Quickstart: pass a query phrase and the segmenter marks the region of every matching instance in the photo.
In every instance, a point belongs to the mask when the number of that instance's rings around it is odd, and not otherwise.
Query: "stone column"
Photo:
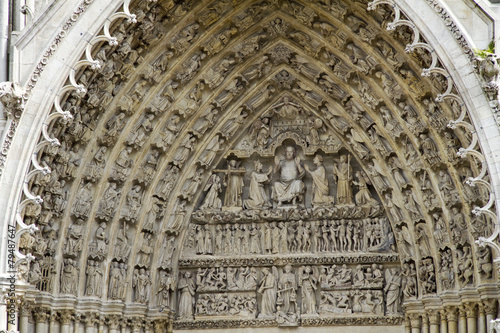
[[[430,325],[430,333],[439,333],[439,314],[436,309],[435,311],[431,311],[427,313],[427,315]]]
[[[144,333],[152,333],[153,329],[153,322],[151,321],[146,321],[144,324]]]
[[[85,333],[95,333],[95,324],[98,320],[97,314],[95,313],[87,313],[85,316]]]
[[[42,309],[38,308],[39,309],[35,309],[34,315],[35,323],[36,323],[35,330],[36,333],[48,333],[47,328],[46,321],[48,317],[48,314],[44,311]]]
[[[483,301],[483,303],[486,315],[487,332],[490,332],[491,328],[490,322],[496,318],[497,312],[497,301],[493,299],[487,299]]]
[[[405,319],[405,333],[411,333],[411,325],[410,320],[408,316],[406,316]]]
[[[440,311],[441,324],[440,329],[440,333],[448,333],[447,315],[446,309],[445,311],[444,309]]]
[[[73,318],[73,314],[71,310],[64,310],[59,312],[60,324],[60,332],[63,333],[69,333],[69,329],[70,323],[71,323]]]
[[[409,315],[411,326],[411,332],[414,333],[421,333],[421,322],[420,315],[418,314],[413,313]]]
[[[19,332],[28,332],[29,323],[29,319],[32,315],[32,311],[33,309],[32,304],[24,303],[20,305],[19,314]]]
[[[81,316],[80,314],[76,314],[74,320],[74,333],[80,333],[80,324]]]
[[[98,322],[99,324],[98,333],[103,333],[104,331],[105,318],[104,317],[100,317]]]
[[[56,312],[52,312],[49,317],[49,333],[58,333],[57,327],[56,326],[57,322],[59,319],[58,315]]]
[[[445,310],[447,311],[448,329],[448,333],[458,333],[457,324],[457,318],[458,320],[457,312],[455,307],[449,307]]]
[[[458,329],[458,333],[467,333],[467,321],[465,307],[462,305],[460,305],[459,308],[459,316]]]
[[[479,302],[478,307],[478,333],[484,333],[488,332],[486,330],[487,325],[486,324],[486,319],[485,308],[483,304]]]
[[[429,333],[429,322],[427,314],[423,313],[425,314],[422,314],[422,328],[421,332],[424,333]]]
[[[467,321],[467,333],[477,333],[477,317],[476,304],[471,302],[469,302],[464,305]]]
[[[140,333],[141,329],[144,325],[143,321],[141,318],[137,318],[137,317],[132,319],[132,333]]]
[[[118,333],[118,327],[120,319],[120,317],[116,315],[114,315],[108,317],[108,333]]]

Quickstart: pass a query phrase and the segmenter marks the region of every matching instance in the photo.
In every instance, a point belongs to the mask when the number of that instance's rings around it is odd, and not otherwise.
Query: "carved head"
[[[295,157],[295,147],[293,146],[287,146],[285,150],[285,156],[287,160],[293,160]]]
[[[315,155],[313,162],[316,165],[321,165],[323,162],[323,157],[320,155]]]

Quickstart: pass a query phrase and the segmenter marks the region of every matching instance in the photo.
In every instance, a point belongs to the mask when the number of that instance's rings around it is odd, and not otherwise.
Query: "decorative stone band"
[[[308,318],[301,319],[301,326],[307,326],[311,327],[318,326],[365,326],[401,325],[404,321],[404,316],[364,316],[362,317],[343,317],[321,318]],[[189,329],[231,328],[250,327],[275,327],[279,325],[275,320],[267,319],[263,320],[259,319],[242,319],[220,320],[212,319],[214,320],[178,321],[174,322],[174,330]]]
[[[327,257],[309,256],[274,258],[214,258],[192,259],[183,259],[179,260],[179,267],[187,268],[188,267],[210,267],[233,266],[282,266],[288,264],[296,265],[335,264],[364,263],[399,263],[399,256],[396,254],[367,254],[365,255],[359,255],[347,256],[347,255]]]

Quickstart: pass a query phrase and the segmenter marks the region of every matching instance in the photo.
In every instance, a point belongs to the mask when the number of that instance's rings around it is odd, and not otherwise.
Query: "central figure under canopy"
[[[273,186],[273,199],[277,206],[281,206],[285,202],[292,202],[292,206],[298,203],[303,203],[305,188],[304,182],[301,180],[304,176],[305,172],[300,162],[300,158],[295,153],[295,146],[287,146],[285,150],[285,159],[280,159],[277,155],[275,158],[275,167],[274,172],[280,175],[279,180],[276,181]]]

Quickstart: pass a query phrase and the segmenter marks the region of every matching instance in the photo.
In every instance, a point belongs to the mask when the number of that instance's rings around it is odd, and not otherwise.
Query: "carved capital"
[[[53,312],[49,314],[49,321],[52,322],[58,322],[60,319],[59,313],[57,312]]]
[[[97,313],[86,313],[83,321],[84,321],[86,327],[91,327],[95,325],[95,323],[99,321],[99,317]]]
[[[484,316],[486,311],[485,312],[485,308],[484,304],[480,303],[476,304],[478,305],[478,313],[480,316]]]
[[[71,310],[63,310],[59,312],[60,323],[63,325],[69,325],[72,321],[74,316],[74,312]]]
[[[457,308],[453,306],[451,306],[446,308],[446,316],[448,321],[456,321],[458,317]]]
[[[19,316],[28,316],[28,317],[33,315],[34,303],[30,302],[23,301],[20,305],[19,308]]]
[[[458,309],[460,319],[461,318],[467,317],[466,316],[466,310],[464,306],[465,305],[460,305]]]
[[[419,314],[413,313],[408,314],[411,325],[412,328],[420,328],[421,326],[421,315]]]
[[[444,309],[443,309],[439,311],[441,322],[446,322],[447,320],[447,311]]]
[[[131,321],[132,331],[136,331],[143,327],[144,325],[144,320],[142,318],[138,317],[135,317],[131,319]]]
[[[427,317],[431,325],[438,325],[440,322],[440,315],[438,311],[428,311],[427,313]]]
[[[164,319],[159,319],[154,321],[154,332],[171,332],[171,325],[169,325],[169,321]],[[170,331],[169,329],[170,327]]]
[[[483,302],[484,310],[487,315],[491,315],[495,316],[497,312],[497,300],[491,299],[485,299],[487,300],[483,300]]]
[[[112,329],[116,330],[122,320],[122,317],[118,315],[111,315],[106,318],[106,321],[110,329]]]
[[[49,313],[45,311],[47,310],[41,309],[37,309],[34,313],[33,315],[36,323],[45,323],[47,320],[49,316]]]
[[[467,318],[475,318],[477,313],[477,308],[476,303],[468,302],[463,305],[464,311],[465,309],[465,314]]]

